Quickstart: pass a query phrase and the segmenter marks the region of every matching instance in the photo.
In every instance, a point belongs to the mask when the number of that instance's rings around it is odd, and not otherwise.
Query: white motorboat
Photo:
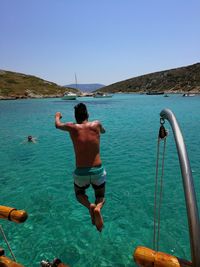
[[[71,92],[68,92],[64,94],[62,98],[64,100],[76,100],[77,96],[76,94]]]
[[[98,98],[110,98],[114,95],[105,93],[97,92],[96,95],[95,93],[93,97]]]
[[[195,96],[195,94],[189,93],[185,93],[184,92],[183,97],[191,97]]]

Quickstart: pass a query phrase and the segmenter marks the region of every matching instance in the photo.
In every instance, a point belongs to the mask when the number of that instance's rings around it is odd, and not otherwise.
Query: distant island
[[[79,84],[76,91],[76,85],[60,86],[55,83],[30,75],[14,72],[4,70],[0,70],[0,99],[10,99],[33,98],[62,97],[65,92],[74,92],[80,95],[85,91],[90,92],[121,93],[150,93],[154,92],[177,93],[200,93],[200,62],[192,65],[148,74],[132,78],[106,86],[99,84]]]
[[[74,84],[64,85],[64,87],[71,88],[79,89],[82,92],[92,92],[104,87],[105,87],[105,85],[96,83],[94,84],[81,84],[77,83],[79,84]]]

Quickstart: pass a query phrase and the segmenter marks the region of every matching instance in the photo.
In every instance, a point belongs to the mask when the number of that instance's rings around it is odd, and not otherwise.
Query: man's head
[[[28,136],[28,141],[31,142],[32,140],[32,136]]]
[[[75,116],[77,123],[81,123],[89,118],[89,116],[86,105],[82,103],[77,104],[74,108],[75,110]]]

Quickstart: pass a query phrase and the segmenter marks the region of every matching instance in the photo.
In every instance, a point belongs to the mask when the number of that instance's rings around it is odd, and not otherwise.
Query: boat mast
[[[76,89],[77,91],[77,77],[75,72],[75,79]]]

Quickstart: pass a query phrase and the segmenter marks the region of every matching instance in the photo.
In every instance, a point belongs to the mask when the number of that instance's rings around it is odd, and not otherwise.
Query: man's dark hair
[[[79,123],[83,122],[83,121],[88,119],[89,115],[88,114],[86,105],[84,103],[80,103],[78,104],[74,107],[75,111],[75,117],[77,122]]]
[[[32,141],[32,136],[28,136],[28,141]]]

